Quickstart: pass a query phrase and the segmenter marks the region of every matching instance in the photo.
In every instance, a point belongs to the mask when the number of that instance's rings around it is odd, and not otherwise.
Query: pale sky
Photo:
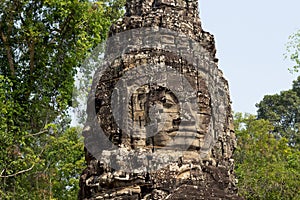
[[[286,51],[286,44],[290,35],[300,29],[300,0],[247,0],[228,0],[224,1],[220,0],[199,0],[200,16],[204,30],[209,32],[215,36],[217,51],[217,56],[219,59],[219,67],[223,72],[228,80],[234,112],[246,112],[256,114],[256,109],[255,104],[262,100],[263,96],[267,94],[274,94],[286,89],[290,89],[293,81],[298,76],[289,73],[288,68],[292,66],[292,63],[284,59],[283,55]]]

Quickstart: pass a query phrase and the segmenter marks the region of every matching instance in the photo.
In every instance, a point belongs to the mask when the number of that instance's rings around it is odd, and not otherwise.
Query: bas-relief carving
[[[227,82],[220,71],[216,71],[213,75],[219,77],[221,81],[219,88],[214,89],[220,93],[209,94],[207,83],[201,74],[196,74],[189,71],[189,66],[181,63],[181,70],[177,67],[180,59],[170,62],[167,53],[164,60],[160,61],[160,55],[155,55],[151,52],[147,51],[126,56],[131,59],[125,57],[117,59],[107,71],[105,76],[100,78],[95,95],[97,118],[101,127],[111,142],[120,147],[120,152],[127,150],[133,150],[139,152],[158,152],[156,160],[148,158],[134,161],[144,163],[149,169],[115,170],[107,164],[99,161],[86,150],[86,158],[88,166],[81,174],[79,199],[214,199],[218,198],[225,199],[240,199],[236,194],[232,154],[235,147],[235,139],[233,129],[228,87]],[[198,1],[175,1],[171,0],[137,1],[127,1],[127,10],[124,18],[111,27],[110,36],[123,31],[143,27],[164,27],[184,34],[198,42],[209,52],[212,61],[217,63],[213,36],[202,30],[198,13]],[[126,112],[119,115],[128,117],[129,121],[126,125],[126,133],[121,131],[113,117],[111,97],[114,93],[113,89],[126,71],[142,64],[168,65],[181,72],[190,85],[196,92],[197,108],[191,106],[190,112],[184,113],[183,106],[189,106],[179,101],[174,91],[162,84],[140,84],[130,87],[124,87],[121,94],[128,99]],[[218,95],[225,96],[226,101],[223,107],[213,121],[212,114],[214,104],[210,95]],[[130,154],[119,154],[122,158],[116,161],[117,165],[125,167],[130,161]],[[212,137],[215,141],[214,146],[205,152],[205,156],[200,155],[204,148],[208,146],[207,142]],[[209,129],[212,127],[212,123],[216,123],[219,133],[217,137],[212,136]],[[166,35],[163,39],[163,43],[174,44],[174,37]],[[183,154],[179,158],[176,149],[186,145],[190,144]],[[86,129],[84,134],[88,141],[88,136],[93,134],[93,129]],[[107,160],[111,162],[116,158],[108,151]],[[159,166],[159,158],[169,164]],[[176,48],[186,48],[185,44],[178,43]],[[118,105],[123,103],[121,98],[112,103]],[[186,83],[177,85],[184,90]],[[118,48],[115,46],[106,48],[108,53],[110,48]],[[177,160],[171,159],[173,155]],[[125,110],[119,107],[120,111]]]

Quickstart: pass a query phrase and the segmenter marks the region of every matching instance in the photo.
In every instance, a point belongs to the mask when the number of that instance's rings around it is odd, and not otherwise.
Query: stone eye
[[[164,107],[169,108],[171,108],[174,104],[175,106],[175,102],[171,101],[173,100],[166,99],[166,100],[163,104]]]

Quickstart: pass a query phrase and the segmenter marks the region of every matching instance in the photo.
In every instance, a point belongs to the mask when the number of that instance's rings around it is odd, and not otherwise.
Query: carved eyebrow
[[[174,94],[174,93],[170,91],[166,91],[165,97],[170,96],[172,100],[175,104],[178,104],[179,103],[178,99]]]

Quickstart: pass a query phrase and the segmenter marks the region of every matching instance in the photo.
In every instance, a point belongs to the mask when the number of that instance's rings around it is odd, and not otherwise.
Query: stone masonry
[[[202,30],[198,9],[198,0],[127,0],[125,16],[111,26],[102,66],[106,66],[104,70],[96,72],[87,107],[87,120],[83,132],[85,139],[85,148],[87,167],[83,172],[80,178],[80,184],[79,199],[111,199],[115,200],[128,199],[142,199],[146,200],[171,199],[241,199],[237,194],[236,183],[234,172],[234,161],[232,157],[236,145],[228,85],[217,65],[218,60],[215,56],[216,52],[214,38],[211,34]],[[105,134],[98,134],[100,129]]]

